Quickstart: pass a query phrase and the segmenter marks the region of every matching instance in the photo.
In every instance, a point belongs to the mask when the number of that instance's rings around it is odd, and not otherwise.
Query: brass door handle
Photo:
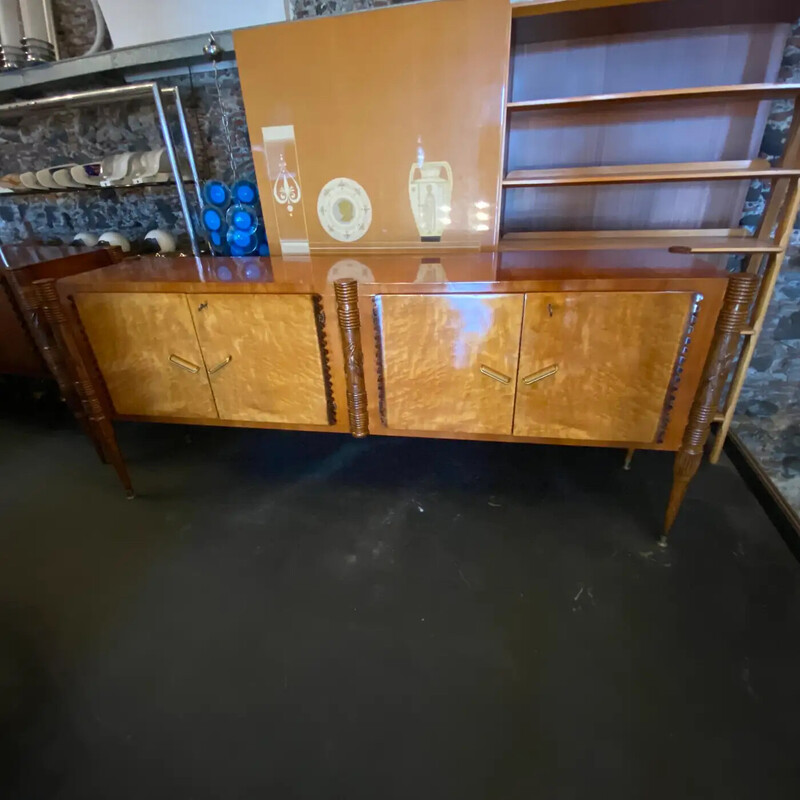
[[[229,364],[232,360],[232,355],[229,355],[226,359],[212,368],[208,370],[209,375],[212,375],[219,371]]]
[[[555,364],[551,366],[530,374],[522,379],[523,384],[528,385],[534,384],[557,373],[559,369],[559,365]]]
[[[172,353],[169,357],[169,361],[185,371],[195,374],[199,372],[200,367]]]
[[[511,382],[511,378],[490,368],[485,365],[480,365],[480,372],[490,378],[506,385]]]

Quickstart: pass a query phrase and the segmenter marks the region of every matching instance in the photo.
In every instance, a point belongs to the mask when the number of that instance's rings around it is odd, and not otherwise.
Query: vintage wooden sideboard
[[[35,291],[33,281],[49,278],[56,279],[105,266],[122,259],[122,251],[116,248],[99,248],[89,250],[67,246],[16,245],[0,247],[0,374],[11,374],[35,377],[53,377],[58,380],[59,366],[51,360],[54,355],[44,329],[35,311]]]
[[[34,282],[45,278],[56,279],[115,263],[122,258],[122,251],[116,248],[102,248],[87,250],[64,246],[19,246],[4,246],[0,252],[0,373],[39,378],[52,378],[57,382],[63,398],[86,432],[90,432],[85,420],[80,399],[66,370],[59,350],[54,346],[49,329],[37,311],[37,300]]]
[[[688,483],[700,463],[705,440],[756,289],[756,276],[729,273],[694,257],[646,251],[575,251],[289,258],[138,258],[59,280],[37,281],[38,303],[72,375],[94,440],[133,497],[133,488],[113,430],[114,419],[351,433],[355,436],[394,435],[620,447],[676,451],[675,478],[664,529],[670,529]]]

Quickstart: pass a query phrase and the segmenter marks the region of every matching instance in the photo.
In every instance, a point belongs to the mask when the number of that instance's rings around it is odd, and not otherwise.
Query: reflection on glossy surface
[[[262,275],[262,271],[261,266],[257,263],[250,263],[245,266],[245,276],[248,280],[255,281],[260,279]]]
[[[339,256],[305,256],[265,258],[251,257],[145,257],[129,258],[115,265],[66,279],[62,285],[86,290],[91,287],[101,290],[112,285],[141,289],[140,284],[160,284],[149,290],[160,290],[167,284],[190,291],[198,284],[272,284],[276,290],[300,290],[327,293],[332,291],[331,282],[341,277],[354,278],[364,288],[389,284],[409,284],[417,287],[446,285],[450,290],[475,291],[488,290],[488,284],[498,282],[583,280],[609,278],[633,278],[718,277],[726,272],[706,262],[688,256],[659,251],[557,251],[543,252],[523,252],[378,255],[343,258]]]
[[[578,292],[529,294],[526,299],[520,361],[521,382],[517,392],[514,433],[518,435],[608,441],[656,441],[668,388],[694,300],[692,292]]]
[[[421,263],[414,283],[446,283],[448,279],[446,271],[439,258],[428,261],[424,259]]]
[[[455,328],[454,347],[452,353],[452,366],[456,369],[462,369],[468,366],[470,354],[475,352],[492,327],[494,320],[494,306],[484,302],[476,301],[475,296],[458,295],[445,298],[441,300],[448,303],[451,312],[448,316],[448,322]]]
[[[511,434],[515,385],[510,376],[516,375],[523,302],[523,295],[494,294],[490,295],[383,295],[375,299],[379,320],[387,426],[403,430],[419,430]]]
[[[327,282],[332,283],[339,279],[350,278],[362,283],[374,283],[375,279],[371,270],[364,264],[354,259],[343,259],[336,261],[328,271],[327,276]]]
[[[32,264],[56,259],[87,252],[92,248],[52,245],[3,245],[0,249],[2,256],[0,266],[12,269],[19,268]]]

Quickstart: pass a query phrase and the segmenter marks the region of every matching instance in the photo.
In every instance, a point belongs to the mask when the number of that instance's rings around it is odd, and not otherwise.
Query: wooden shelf
[[[513,17],[518,17],[573,11],[639,4],[649,2],[655,2],[659,0],[516,0],[512,0],[511,4]]]
[[[657,101],[698,100],[721,98],[736,100],[794,99],[800,96],[800,84],[746,84],[723,86],[693,87],[677,89],[633,92],[616,94],[604,94],[514,102],[507,103],[508,112],[526,111],[582,109],[587,106],[602,105],[621,105]]]
[[[670,252],[688,254],[772,254],[784,252],[784,248],[772,241],[752,238],[741,239],[737,241],[735,238],[725,238],[713,239],[709,238],[708,240],[670,246]]]
[[[618,250],[647,249],[668,250],[673,253],[692,254],[737,254],[780,253],[784,249],[774,241],[752,238],[745,229],[722,230],[617,231],[511,232],[502,237],[499,246],[500,251],[527,250]]]
[[[788,177],[800,177],[800,169],[771,168],[767,159],[758,159],[751,161],[734,161],[588,167],[524,170],[516,170],[508,173],[503,182],[503,186],[509,188],[522,187],[647,183],[658,182],[702,181]]]

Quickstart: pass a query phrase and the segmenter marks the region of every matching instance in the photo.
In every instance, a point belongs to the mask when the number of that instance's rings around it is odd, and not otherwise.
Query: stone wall
[[[53,13],[58,40],[62,58],[70,58],[83,55],[93,43],[96,32],[95,16],[89,0],[52,0]]]
[[[21,172],[69,162],[83,163],[114,153],[161,147],[160,132],[151,103],[135,101],[47,114],[31,114],[20,120],[0,121],[0,174]],[[69,239],[76,231],[86,230],[98,233],[116,229],[132,239],[140,239],[152,227],[162,227],[181,235],[185,228],[174,186],[131,189],[95,189],[17,196],[3,195],[0,199],[0,242],[12,243],[31,238]],[[213,71],[187,70],[181,74],[161,80],[162,84],[179,86],[185,107],[201,176],[231,181],[233,176]],[[254,170],[237,69],[221,69],[219,76],[221,103],[229,118],[231,141],[238,177],[254,179]],[[178,125],[173,125],[173,137],[179,138]]]
[[[789,501],[800,513],[800,231],[796,229],[793,236],[793,244],[784,265],[737,409],[733,428],[757,457]],[[782,101],[774,103],[762,146],[763,155],[774,161],[781,156],[794,109],[791,102]],[[787,43],[779,79],[786,82],[800,82],[800,22],[797,23]],[[764,206],[765,190],[757,184],[751,190],[745,210],[744,224],[753,229],[757,224]]]
[[[407,2],[411,2],[415,0],[291,0],[291,13],[296,19],[320,16],[326,16],[381,7]]]

